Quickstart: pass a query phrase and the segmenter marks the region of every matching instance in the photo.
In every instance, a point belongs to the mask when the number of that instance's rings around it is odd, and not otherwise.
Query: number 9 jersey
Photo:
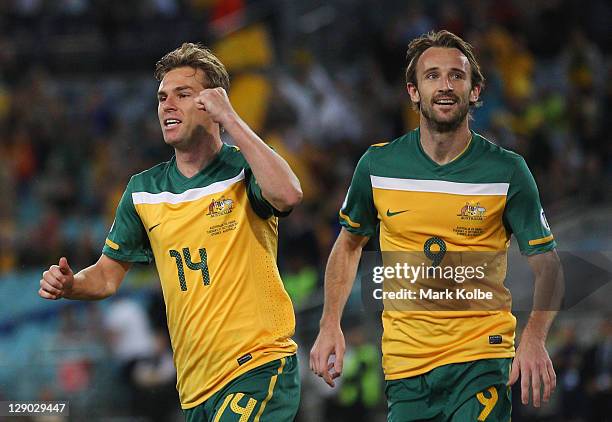
[[[486,256],[495,258],[494,264],[487,267],[486,281],[496,293],[495,301],[499,306],[493,309],[470,305],[457,310],[422,308],[418,311],[390,306],[387,300],[382,316],[383,328],[383,367],[387,381],[424,374],[442,365],[492,358],[508,358],[514,356],[514,338],[516,321],[511,312],[511,294],[504,286],[507,263],[507,251],[512,233],[516,237],[521,253],[528,255],[551,251],[556,245],[541,207],[536,184],[523,158],[492,143],[475,133],[463,152],[448,164],[439,165],[423,152],[417,128],[392,142],[371,146],[358,163],[345,201],[340,211],[340,223],[348,232],[372,238],[379,231],[383,262],[400,252],[407,256],[419,257],[412,267],[427,273],[425,265],[436,267],[451,259],[464,265],[468,261],[476,264]],[[425,280],[424,284],[435,291],[436,283],[449,282],[440,278]],[[477,281],[472,278],[461,286],[479,286]],[[445,296],[449,304],[452,294]],[[393,279],[386,287],[398,281]]]
[[[298,348],[291,338],[295,327],[295,318],[291,302],[283,286],[276,263],[278,216],[282,215],[265,200],[248,164],[237,148],[223,144],[219,153],[203,170],[191,178],[184,177],[178,170],[175,158],[132,177],[120,201],[113,224],[103,249],[105,255],[120,261],[146,263],[155,262],[160,278],[166,306],[166,313],[177,373],[177,387],[183,409],[192,408],[203,402],[230,381],[252,369],[272,361],[294,354]]]

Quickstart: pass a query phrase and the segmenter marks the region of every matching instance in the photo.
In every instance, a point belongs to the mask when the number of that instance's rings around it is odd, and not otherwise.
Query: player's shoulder
[[[367,152],[383,153],[389,153],[399,148],[403,148],[410,145],[412,143],[418,141],[418,130],[416,129],[390,141],[378,142],[373,144],[369,147]]]
[[[166,178],[170,169],[174,162],[175,158],[173,157],[172,159],[158,164],[150,168],[135,174],[130,178],[128,185],[133,190],[138,190],[145,189],[149,186],[159,184],[160,180]]]
[[[246,160],[240,148],[234,145],[224,144],[223,147],[223,152],[222,157],[224,161],[230,164],[247,164]]]
[[[512,171],[512,170],[521,165],[525,162],[524,158],[519,154],[515,152],[502,147],[493,142],[482,135],[475,133],[473,141],[477,143],[476,147],[480,150],[481,154],[478,158],[481,162],[485,163],[489,166],[506,168]]]
[[[379,159],[383,157],[396,157],[400,156],[406,157],[406,149],[412,146],[413,143],[418,141],[418,133],[415,131],[411,131],[403,135],[390,141],[377,142],[369,146],[363,156],[369,159]]]
[[[234,177],[237,174],[243,171],[250,172],[250,166],[239,147],[224,143],[217,163],[216,172],[216,178],[219,180],[223,180]]]

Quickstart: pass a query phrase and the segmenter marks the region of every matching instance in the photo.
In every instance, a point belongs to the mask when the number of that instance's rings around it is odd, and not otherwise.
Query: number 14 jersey
[[[177,387],[183,408],[191,408],[200,404],[234,378],[258,366],[295,353],[297,348],[291,337],[294,333],[295,319],[291,302],[284,288],[276,265],[278,212],[264,199],[247,162],[237,148],[223,144],[219,153],[202,171],[189,179],[179,173],[175,158],[132,177],[119,204],[114,222],[103,249],[105,255],[120,261],[148,263],[154,260],[159,274],[166,306],[166,313],[177,373]]]
[[[426,306],[419,311],[398,310],[397,306],[388,307],[386,302],[382,315],[383,329],[383,367],[386,379],[391,380],[420,375],[442,365],[491,358],[505,358],[514,356],[514,335],[516,320],[510,312],[510,293],[503,285],[506,273],[506,253],[511,235],[515,235],[522,253],[528,255],[543,253],[554,248],[555,244],[541,207],[536,184],[523,158],[491,143],[474,132],[464,151],[454,160],[444,165],[437,164],[426,155],[420,143],[420,131],[416,129],[390,143],[371,146],[358,163],[345,201],[340,211],[340,223],[349,232],[370,237],[379,232],[381,251],[385,262],[385,252],[408,252],[412,257],[420,253],[422,263],[437,266],[437,258],[451,254],[464,265],[466,260],[476,262],[485,256],[498,256],[494,268],[489,268],[486,282],[495,285],[500,295],[496,300],[508,306],[485,310],[472,307],[449,311]],[[426,280],[430,286],[443,280]]]

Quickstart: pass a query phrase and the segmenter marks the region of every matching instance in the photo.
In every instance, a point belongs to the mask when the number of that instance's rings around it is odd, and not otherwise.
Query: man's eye
[[[181,93],[177,95],[179,96],[177,97],[182,98],[189,97],[190,95],[186,93]]]
[[[435,79],[437,76],[437,74],[433,73],[426,75],[426,79]]]
[[[166,99],[166,97],[159,97],[158,100],[160,103],[165,101]]]

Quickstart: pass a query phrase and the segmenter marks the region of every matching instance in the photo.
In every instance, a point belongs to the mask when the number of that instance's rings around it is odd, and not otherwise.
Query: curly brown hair
[[[168,72],[179,67],[191,67],[195,69],[201,69],[205,74],[208,84],[207,88],[223,87],[227,92],[229,89],[229,76],[225,67],[217,57],[206,47],[200,44],[194,43],[183,43],[180,47],[166,54],[156,63],[154,75],[157,80],[161,81]]]

